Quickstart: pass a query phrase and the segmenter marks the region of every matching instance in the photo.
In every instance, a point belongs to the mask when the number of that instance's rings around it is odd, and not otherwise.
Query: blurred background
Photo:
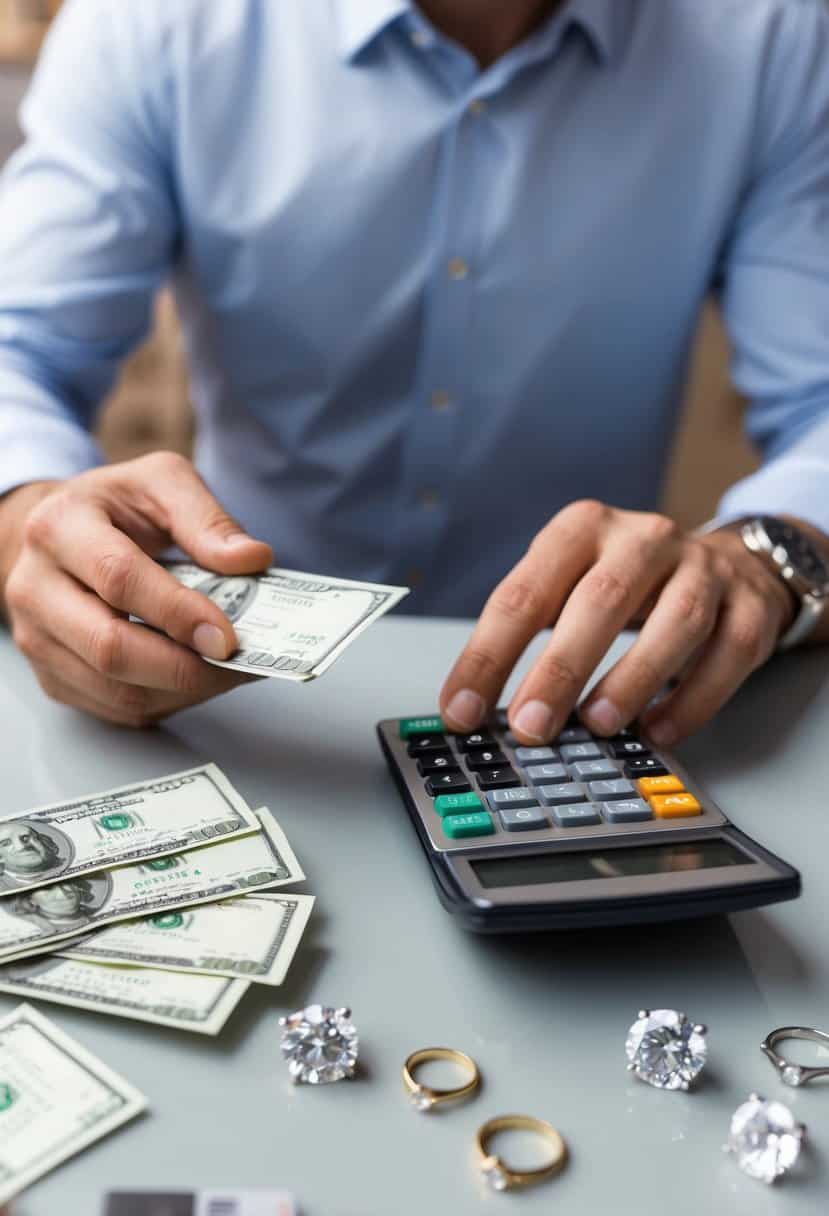
[[[714,306],[708,304],[702,313],[680,429],[666,483],[663,510],[688,528],[709,518],[724,488],[757,465],[757,457],[742,434],[743,403],[730,387],[728,376],[728,347]],[[118,460],[162,447],[189,453],[193,432],[186,365],[179,338],[174,306],[168,293],[162,291],[157,302],[155,329],[148,343],[129,360],[117,386],[102,412],[98,435],[109,458]],[[61,0],[0,0],[0,166],[20,141],[16,112],[49,22],[60,6]],[[138,0],[112,0],[116,3],[134,3]]]

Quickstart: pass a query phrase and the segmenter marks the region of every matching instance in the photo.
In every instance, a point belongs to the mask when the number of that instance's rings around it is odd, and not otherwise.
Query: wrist
[[[730,558],[740,570],[751,569],[751,581],[768,602],[770,611],[778,615],[778,639],[783,638],[799,614],[800,604],[797,596],[778,574],[765,563],[759,556],[748,549],[741,535],[742,520],[730,522],[715,530],[709,531],[700,537],[701,542]]]
[[[61,483],[57,481],[41,481],[24,484],[9,491],[0,498],[0,611],[5,618],[4,590],[6,582],[18,558],[22,546],[25,526],[30,513],[41,502]]]

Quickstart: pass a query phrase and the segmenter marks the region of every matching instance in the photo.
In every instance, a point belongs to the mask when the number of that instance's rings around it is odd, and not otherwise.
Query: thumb
[[[188,459],[171,453],[158,453],[146,459],[162,466],[153,470],[151,493],[162,517],[159,521],[175,543],[199,565],[229,575],[259,572],[273,563],[273,553],[270,545],[248,535],[242,528],[223,508],[207,487]]]

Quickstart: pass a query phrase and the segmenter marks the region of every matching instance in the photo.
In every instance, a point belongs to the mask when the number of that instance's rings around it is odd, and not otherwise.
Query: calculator
[[[441,901],[465,928],[485,932],[586,927],[673,920],[736,911],[798,897],[801,887],[799,872],[737,829],[676,760],[632,726],[610,739],[595,737],[573,716],[549,747],[525,747],[510,733],[503,708],[478,733],[451,734],[437,715],[385,720],[378,725],[379,741],[429,861]]]

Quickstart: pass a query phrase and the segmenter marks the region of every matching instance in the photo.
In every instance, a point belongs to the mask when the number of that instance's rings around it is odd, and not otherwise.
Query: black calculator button
[[[510,765],[488,768],[476,773],[479,786],[482,790],[486,790],[516,786],[521,784],[515,772]]]
[[[408,745],[408,754],[414,757],[425,754],[435,752],[448,751],[448,746],[444,734],[426,734],[418,736],[410,741]]]
[[[461,752],[467,752],[485,749],[495,749],[498,745],[493,735],[483,732],[470,734],[456,737],[456,745]]]
[[[452,755],[447,751],[446,753],[437,755],[435,754],[424,756],[417,761],[418,770],[422,776],[428,776],[445,771],[459,772],[460,771]]]
[[[469,769],[475,771],[482,770],[508,764],[507,757],[498,749],[487,750],[471,752],[466,755],[466,762]]]
[[[625,765],[625,775],[630,778],[636,778],[644,776],[659,776],[668,775],[668,771],[658,758],[650,756],[629,759]]]
[[[651,754],[650,750],[641,742],[637,740],[627,740],[620,742],[611,742],[610,747],[611,755],[615,758],[627,759],[638,756],[643,757],[649,757]]]
[[[592,741],[593,737],[588,729],[580,725],[567,725],[559,734],[557,740],[557,744],[565,744],[586,743]]]
[[[633,726],[624,728],[611,737],[611,742],[621,742],[634,741],[638,740],[638,732]]]
[[[459,770],[432,775],[426,782],[426,788],[429,795],[434,798],[444,793],[456,793],[469,792],[471,787],[467,777]]]

